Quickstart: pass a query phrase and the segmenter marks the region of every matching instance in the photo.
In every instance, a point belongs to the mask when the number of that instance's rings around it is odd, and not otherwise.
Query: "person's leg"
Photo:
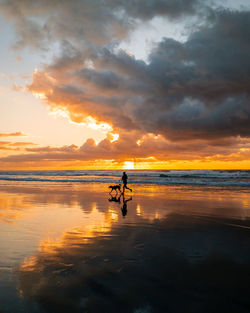
[[[125,187],[123,188],[125,188],[131,191],[132,193],[132,188],[131,190],[128,186],[127,188],[127,184],[123,186]]]

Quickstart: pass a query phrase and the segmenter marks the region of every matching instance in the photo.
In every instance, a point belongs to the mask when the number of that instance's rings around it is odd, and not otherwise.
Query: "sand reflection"
[[[129,194],[123,199],[111,199],[105,184],[63,185],[40,185],[34,186],[1,186],[0,191],[0,245],[2,253],[0,264],[9,262],[11,255],[15,254],[15,261],[19,263],[17,272],[19,293],[24,305],[42,312],[182,312],[245,312],[250,306],[248,297],[249,291],[250,259],[249,245],[250,209],[249,195],[246,190],[238,190],[207,188],[188,188],[157,186],[137,186],[131,199]]]
[[[64,233],[61,243],[52,249],[43,249],[34,257],[26,261],[21,265],[19,275],[19,283],[20,293],[24,300],[38,303],[43,312],[135,312],[140,310],[150,312],[243,312],[250,307],[249,296],[250,254],[248,249],[249,235],[246,229],[232,228],[224,223],[230,221],[222,219],[223,223],[213,223],[213,221],[199,220],[189,216],[169,214],[167,219],[155,221],[149,225],[123,225],[109,229],[104,236],[103,231],[96,231],[95,235],[86,241],[86,229]]]
[[[142,186],[138,185],[133,196],[133,201],[128,204],[130,208],[128,216],[141,217],[147,220],[152,220],[165,217],[170,212],[180,212],[201,215],[232,217],[239,218],[250,218],[250,198],[248,190],[237,189],[207,188],[189,188],[158,186]],[[117,208],[121,208],[122,199],[114,198],[107,194],[108,187],[104,184],[64,185],[54,185],[48,186],[44,184],[19,186],[14,184],[11,186],[0,186],[0,221],[14,222],[16,220],[22,219],[28,214],[35,214],[37,208],[49,209],[53,210],[58,208],[63,209],[67,208],[80,209],[84,213],[90,213],[95,209],[100,212],[107,213],[108,211],[113,212],[113,218],[117,219],[116,212]],[[127,200],[131,195],[127,195]]]

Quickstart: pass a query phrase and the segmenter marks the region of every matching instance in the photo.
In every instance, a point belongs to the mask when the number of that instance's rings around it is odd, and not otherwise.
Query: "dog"
[[[119,185],[112,185],[114,186],[110,185],[108,188],[112,189],[110,191],[111,194],[113,190],[116,191],[116,194],[118,189],[121,194],[121,184],[117,184]]]

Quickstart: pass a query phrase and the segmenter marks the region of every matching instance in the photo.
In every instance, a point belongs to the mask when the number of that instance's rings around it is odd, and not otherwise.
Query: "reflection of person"
[[[121,208],[122,214],[124,218],[127,214],[127,202],[133,199],[132,198],[131,196],[129,199],[125,200],[124,197],[124,193],[123,196],[123,206]]]
[[[122,179],[123,183],[123,195],[126,188],[127,189],[131,191],[132,193],[132,188],[131,190],[128,186],[127,188],[127,181],[128,177],[126,173],[127,172],[123,172],[123,175],[121,179]]]

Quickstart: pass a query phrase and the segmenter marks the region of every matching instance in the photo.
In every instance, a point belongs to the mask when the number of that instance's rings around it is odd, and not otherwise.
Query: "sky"
[[[250,169],[250,3],[246,0],[232,1],[192,0],[55,0],[0,0],[0,170],[45,169]]]

